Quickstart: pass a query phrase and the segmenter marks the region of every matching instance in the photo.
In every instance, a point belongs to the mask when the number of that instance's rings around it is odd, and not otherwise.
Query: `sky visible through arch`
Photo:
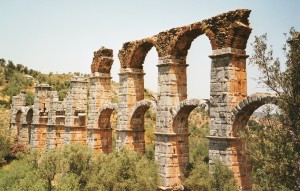
[[[287,33],[292,26],[300,32],[300,1],[296,0],[229,0],[225,1],[219,0],[204,1],[200,0],[125,0],[112,0],[108,1],[100,0],[46,0],[42,1],[36,0],[22,0],[16,1],[0,0],[0,57],[42,72],[66,73],[73,72],[89,73],[94,51],[98,50],[102,46],[113,49],[114,53],[114,63],[111,71],[114,81],[119,81],[118,75],[120,67],[117,55],[123,44],[128,41],[137,40],[155,35],[162,31],[200,21],[224,12],[241,8],[251,9],[250,22],[253,29],[247,45],[247,54],[252,55],[252,48],[249,44],[254,41],[254,37],[268,32],[269,44],[273,45],[275,55],[283,61],[282,44],[286,41],[283,33]],[[208,56],[211,52],[209,41],[206,36],[199,36],[192,44],[187,56],[188,72],[188,98],[209,98],[210,60]],[[146,57],[144,65],[145,77],[145,87],[157,92],[157,54],[153,47]],[[248,94],[264,90],[252,79],[258,77],[258,71],[248,64]]]

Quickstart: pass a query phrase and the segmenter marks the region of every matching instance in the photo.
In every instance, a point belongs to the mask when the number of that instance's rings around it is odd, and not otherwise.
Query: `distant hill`
[[[51,72],[48,74],[43,74],[40,72],[29,68],[21,64],[15,64],[11,61],[6,61],[3,57],[0,61],[0,106],[4,107],[8,107],[11,102],[12,96],[17,95],[22,90],[28,94],[32,96],[34,91],[34,86],[39,83],[46,83],[52,86],[52,90],[58,91],[58,95],[60,100],[61,100],[66,96],[68,87],[70,83],[69,82],[73,75],[84,75],[79,73],[70,74],[72,73],[66,74],[54,74]]]

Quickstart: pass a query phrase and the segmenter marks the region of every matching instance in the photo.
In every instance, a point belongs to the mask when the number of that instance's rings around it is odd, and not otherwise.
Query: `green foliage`
[[[91,169],[94,166],[90,165],[92,164],[92,153],[91,149],[88,148],[80,145],[68,145],[70,146],[66,146],[59,152],[57,158],[60,160],[57,163],[58,172],[62,175],[72,175],[73,178],[69,177],[71,179],[68,179],[73,181],[75,177],[78,181],[78,185],[80,189],[84,188],[89,178]]]
[[[6,67],[4,65],[4,75],[1,75],[2,83],[3,84],[4,79],[8,81],[8,83],[6,83],[4,88],[2,90],[2,95],[5,96],[9,96],[10,98],[10,103],[13,95],[14,96],[18,94],[23,89],[25,89],[33,85],[33,83],[32,79],[28,79],[26,78],[24,73],[23,72],[22,74],[24,66],[19,64],[18,63],[17,68],[12,61],[9,61]]]
[[[189,177],[186,179],[184,183],[185,187],[191,190],[200,191],[208,191],[210,187],[209,184],[208,176],[210,175],[209,172],[209,168],[207,164],[205,163],[200,159],[199,161],[195,162],[195,166],[194,167],[190,173]]]
[[[233,174],[233,173],[227,166],[223,165],[220,161],[216,160],[214,166],[213,173],[209,173],[209,166],[201,160],[197,160],[194,167],[191,172],[189,177],[185,180],[184,184],[185,186],[188,190],[199,191],[233,191],[237,190],[237,188]]]
[[[33,81],[36,81],[38,83],[46,83],[50,85],[54,91],[58,91],[59,100],[63,100],[66,97],[72,75],[62,75],[50,73],[48,74],[42,74],[42,73],[28,68],[21,64],[15,64],[11,61],[6,62],[4,59],[0,59],[0,85],[6,85],[2,91],[2,96],[9,96],[11,101],[12,96],[17,95],[22,90],[31,89],[33,85]],[[25,76],[27,74],[33,77],[33,79]],[[28,102],[31,102],[31,98],[29,98]],[[7,80],[7,84],[3,83]]]
[[[52,150],[39,154],[37,152],[21,153],[17,154],[17,160],[13,161],[7,170],[0,170],[0,191],[5,190],[56,190],[60,191],[75,190],[148,190],[156,190],[157,177],[156,164],[140,154],[133,151],[123,150],[106,155],[102,154],[95,156],[89,148],[79,145],[66,145],[60,149]]]
[[[80,191],[80,179],[77,174],[69,173],[61,177],[60,178],[59,182],[56,188],[57,191]]]
[[[205,122],[205,124],[198,128],[197,126],[196,128],[196,124],[190,124],[189,127],[190,136],[189,137],[189,145],[190,149],[189,154],[191,164],[192,162],[193,164],[196,159],[202,158],[202,160],[207,160],[208,158],[208,141],[206,137],[207,136],[209,132],[209,128],[207,124]]]
[[[260,79],[267,87],[275,92],[278,96],[278,105],[281,113],[274,118],[268,121],[273,121],[272,125],[262,124],[264,131],[250,130],[245,133],[245,140],[248,145],[247,153],[251,153],[250,157],[252,165],[253,181],[257,190],[300,190],[300,167],[299,169],[300,160],[300,77],[299,73],[300,69],[300,35],[293,40],[289,37],[288,39],[289,43],[285,45],[283,49],[287,59],[285,63],[286,70],[282,72],[280,60],[273,58],[273,49],[268,49],[267,42],[267,34],[255,38],[253,45],[254,53],[251,58],[251,62],[258,66],[262,74]],[[295,34],[292,28],[291,35]]]
[[[154,134],[155,128],[156,117],[156,113],[151,109],[148,109],[144,116],[145,116],[145,140],[147,144],[151,144],[154,143],[155,138]]]
[[[25,95],[25,102],[26,106],[31,105],[35,104],[34,103],[34,93],[33,93],[29,91],[27,91]]]
[[[150,160],[154,161],[155,157],[155,144],[153,143],[151,144],[146,144],[145,153],[146,158]]]
[[[1,164],[5,162],[4,158],[8,156],[10,153],[11,152],[12,140],[11,136],[10,136],[8,131],[3,128],[0,128],[0,167],[1,165]]]
[[[7,110],[3,108],[0,108],[0,166],[1,166],[6,162],[5,158],[9,156],[11,152],[13,143],[13,139],[10,134],[9,129],[10,110]]]
[[[15,191],[20,190],[29,191],[48,190],[46,182],[41,178],[39,173],[37,171],[37,162],[35,159],[37,154],[31,153],[27,155],[24,155],[18,160],[13,161],[11,164],[9,169],[0,171],[2,175],[0,177],[0,191],[12,190]]]
[[[93,175],[88,183],[87,190],[108,190],[112,191],[125,190],[139,191],[140,190],[147,190],[151,191],[156,189],[157,178],[156,165],[153,161],[149,161],[146,157],[139,154],[133,151],[125,150],[125,149],[118,152],[114,152],[108,155],[101,155],[96,159],[96,164],[101,164],[96,166],[93,170]]]
[[[232,191],[237,190],[237,188],[234,177],[233,173],[227,166],[223,165],[221,161],[217,160],[216,159],[213,171],[210,182],[211,184],[211,190],[222,191]]]

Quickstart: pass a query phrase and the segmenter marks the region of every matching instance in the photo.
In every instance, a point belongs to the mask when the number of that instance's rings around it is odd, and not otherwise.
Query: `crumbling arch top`
[[[156,39],[157,38],[153,37],[152,38],[148,38],[140,40],[128,42],[124,43],[122,48],[119,52],[118,56],[121,64],[121,68],[133,68],[142,69],[145,58],[147,54],[153,46],[154,47],[155,47],[159,56],[159,51],[156,46]]]
[[[94,52],[93,63],[92,61],[91,68],[91,72],[93,73],[97,72],[102,73],[108,73],[109,75],[113,62],[113,51],[112,49],[108,49],[104,47],[101,47],[99,50]]]

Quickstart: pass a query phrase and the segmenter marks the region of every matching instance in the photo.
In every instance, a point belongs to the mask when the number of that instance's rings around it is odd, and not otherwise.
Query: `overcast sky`
[[[204,0],[108,0],[4,0],[0,0],[0,57],[45,73],[54,72],[63,73],[74,72],[89,73],[94,51],[98,50],[102,46],[113,49],[114,53],[114,64],[112,70],[113,81],[119,81],[118,73],[120,66],[117,54],[125,42],[152,36],[164,30],[193,23],[227,11],[242,8],[251,9],[250,22],[253,30],[247,45],[247,54],[252,55],[251,44],[255,36],[268,33],[269,43],[273,45],[276,55],[282,59],[281,47],[285,40],[283,33],[287,33],[293,25],[296,30],[300,30],[300,0],[294,0]],[[187,58],[188,68],[188,90],[189,98],[209,98],[210,60],[207,56],[211,54],[209,41],[206,36],[200,36],[193,42]],[[157,91],[157,54],[153,47],[147,56],[144,64],[145,78],[145,87]],[[248,66],[248,94],[262,90],[252,78],[259,76],[257,70],[251,66]]]

